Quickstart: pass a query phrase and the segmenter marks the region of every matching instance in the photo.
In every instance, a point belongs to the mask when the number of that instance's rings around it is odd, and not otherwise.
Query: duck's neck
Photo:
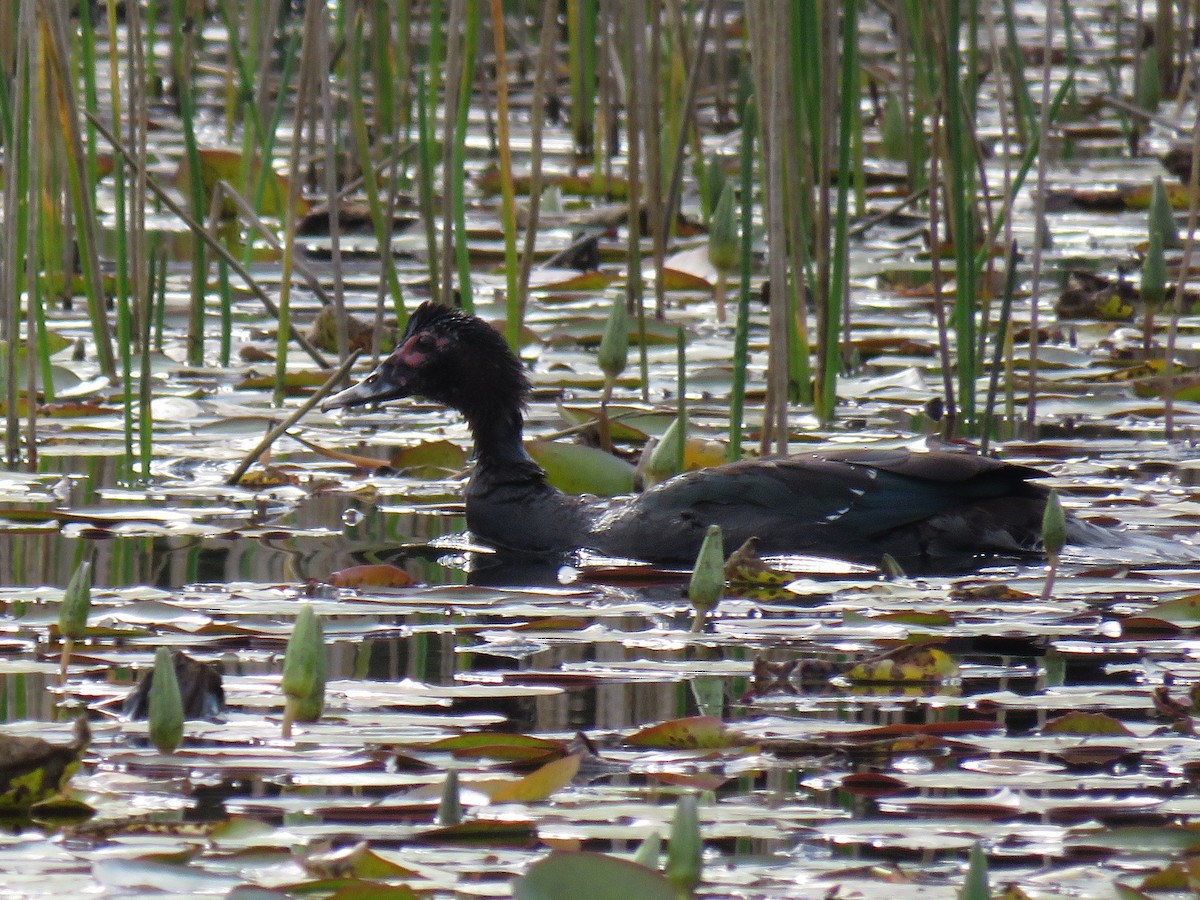
[[[514,479],[544,480],[544,473],[525,451],[523,441],[523,416],[520,407],[463,410],[474,439],[477,472],[482,469],[495,474],[504,474]]]

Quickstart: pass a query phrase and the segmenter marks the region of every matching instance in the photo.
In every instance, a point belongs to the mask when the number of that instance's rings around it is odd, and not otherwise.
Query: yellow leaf
[[[861,662],[852,667],[845,675],[852,681],[863,682],[927,682],[944,680],[958,675],[959,668],[953,657],[941,650],[928,644],[903,645],[885,654]]]
[[[542,801],[572,781],[579,770],[582,754],[576,753],[548,763],[526,776],[514,782],[504,782],[491,789],[488,793],[492,803],[516,802],[527,803]]]
[[[350,567],[331,574],[328,582],[335,587],[353,588],[370,587],[403,587],[412,585],[416,581],[405,571],[391,564],[375,564]]]
[[[719,718],[711,716],[696,716],[672,720],[643,728],[626,738],[626,744],[640,747],[682,749],[724,749],[741,743],[736,734],[727,729]]]

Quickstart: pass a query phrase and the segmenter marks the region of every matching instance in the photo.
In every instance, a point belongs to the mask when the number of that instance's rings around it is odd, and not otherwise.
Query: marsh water
[[[38,415],[35,460],[0,475],[0,715],[7,733],[65,741],[81,708],[95,737],[69,789],[95,812],[86,822],[17,822],[0,836],[3,890],[13,895],[267,892],[288,897],[336,871],[348,892],[368,881],[444,896],[511,896],[513,878],[553,848],[628,854],[651,832],[667,833],[678,793],[700,792],[705,896],[957,896],[970,846],[983,846],[995,885],[1014,883],[1029,896],[1116,896],[1120,887],[1192,892],[1200,749],[1189,718],[1197,669],[1200,401],[1178,395],[1172,439],[1165,439],[1164,402],[1136,366],[1143,339],[1138,321],[1056,318],[1050,310],[1075,269],[1115,277],[1138,265],[1148,214],[1072,202],[1076,192],[1149,186],[1176,131],[1151,126],[1131,159],[1113,107],[1078,109],[1078,131],[1056,130],[1045,140],[1054,205],[1043,262],[1037,424],[1024,425],[1034,199],[1027,187],[1014,208],[1013,235],[1023,252],[1014,318],[1014,412],[997,426],[1002,458],[1041,467],[1073,513],[1130,537],[1116,548],[1067,551],[1054,592],[1045,597],[1042,561],[982,560],[978,573],[895,577],[829,560],[771,559],[789,578],[768,592],[731,584],[707,631],[695,632],[683,574],[582,557],[530,568],[506,565],[462,535],[463,457],[449,454],[419,471],[357,465],[313,448],[389,461],[400,451],[444,440],[469,450],[469,433],[454,413],[416,400],[346,415],[308,414],[237,487],[225,484],[237,464],[311,387],[273,404],[275,327],[255,298],[235,285],[231,339],[241,356],[219,364],[220,309],[208,308],[204,366],[183,363],[191,273],[185,227],[169,220],[163,349],[153,357],[154,456],[148,479],[126,455],[121,389],[99,377],[82,300],[47,308],[49,329],[84,348],[55,357],[58,401]],[[803,406],[792,408],[790,447],[936,445],[943,426],[926,412],[942,391],[923,211],[889,215],[853,241],[850,254],[851,338],[835,422],[825,427]],[[676,327],[687,335],[688,406],[694,436],[718,442],[728,435],[733,325],[717,323],[700,237],[676,240],[669,264],[693,279],[669,293],[664,322],[651,321],[645,386],[633,361],[618,381],[610,412],[628,427],[616,447],[629,460],[676,415]],[[522,353],[536,385],[526,433],[574,443],[576,413],[596,414],[603,386],[595,349],[628,262],[623,228],[599,235],[608,288],[573,289],[574,272],[537,270]],[[182,749],[168,756],[149,746],[146,724],[121,717],[120,704],[163,644],[221,668],[228,711],[216,721],[189,720]],[[322,616],[330,668],[325,716],[280,738],[282,651],[302,602]],[[497,198],[469,182],[469,244],[476,311],[492,321],[505,317]],[[56,622],[63,589],[82,559],[95,566],[91,631],[59,685]],[[954,659],[953,675],[896,682],[854,677],[848,665],[926,639]],[[374,238],[343,236],[346,308],[365,322],[374,318],[381,278]],[[750,308],[748,448],[758,433],[767,359],[767,312],[755,297]],[[1075,10],[1098,43],[1079,70],[1079,92],[1103,92],[1104,47],[1113,50],[1112,4]],[[183,152],[179,112],[167,98],[154,105],[154,174],[168,181]],[[392,246],[409,309],[429,293],[423,241],[414,231],[397,235]],[[215,48],[196,125],[201,146],[226,145]],[[1005,156],[992,86],[984,85],[977,135],[989,147],[989,183],[1002,184]],[[435,814],[448,770],[457,770],[471,836],[439,833]],[[411,576],[409,586],[334,587],[337,572],[387,562]],[[484,99],[475,98],[465,165],[470,180],[491,166]],[[553,760],[578,755],[579,770],[563,783],[497,792]],[[345,871],[319,857],[361,842],[395,870]],[[546,172],[576,172],[568,128],[548,124]],[[529,168],[528,83],[515,82],[516,169]],[[328,236],[298,239],[299,252],[325,285],[334,282]],[[887,178],[866,188],[862,215],[892,208],[905,189]],[[1178,320],[1178,360],[1196,366],[1200,318],[1189,313]],[[871,13],[862,26],[878,60],[889,60],[887,22]],[[304,328],[321,303],[301,284],[292,289],[292,316]],[[572,228],[546,228],[537,239],[541,259],[574,240]],[[282,263],[267,253],[250,271],[277,295]],[[1040,41],[1041,7],[1016,17],[1022,45]],[[111,227],[114,186],[100,182],[97,208]],[[706,149],[733,155],[733,133],[706,135]],[[638,740],[641,728],[675,722],[665,738]],[[1192,103],[1159,111],[1188,127]],[[699,219],[699,196],[689,183],[683,213]],[[293,351],[288,372],[311,372],[312,362]],[[541,741],[516,751],[510,736]],[[210,23],[210,48],[226,38]]]

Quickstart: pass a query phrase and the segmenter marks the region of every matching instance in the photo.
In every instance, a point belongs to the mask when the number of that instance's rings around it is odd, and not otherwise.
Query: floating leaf
[[[321,370],[289,370],[284,374],[283,387],[285,392],[291,394],[305,393],[324,384],[329,378],[330,372]],[[279,381],[275,374],[263,375],[249,373],[233,386],[238,390],[253,390],[257,391],[274,390]]]
[[[391,467],[413,477],[443,477],[448,474],[461,471],[467,466],[467,452],[459,445],[447,440],[425,441],[401,450],[391,460]]]
[[[539,271],[532,280],[531,289],[548,292],[597,292],[602,291],[618,279],[619,273],[613,270],[603,270],[595,269],[590,271],[565,273],[543,270]]]
[[[1188,628],[1200,627],[1200,594],[1194,594],[1157,603],[1144,611],[1123,621],[1123,628],[1131,630],[1151,630],[1165,627]]]
[[[327,448],[314,443],[295,434],[290,434],[292,438],[306,447],[326,458],[348,463],[358,468],[373,471],[390,467],[392,461],[373,457],[365,457],[360,455],[348,453],[335,448]]]
[[[731,555],[726,563],[724,573],[726,581],[735,586],[781,586],[795,580],[793,575],[770,567],[758,556],[755,538],[750,538],[737,550]]]
[[[513,900],[560,900],[567,897],[576,900],[678,900],[676,889],[664,876],[642,865],[597,853],[583,852],[556,852],[532,865],[527,872],[513,883]]]
[[[517,781],[501,783],[488,791],[492,803],[530,803],[543,801],[572,781],[578,772],[583,754],[576,753],[548,763]]]
[[[1043,726],[1042,734],[1077,735],[1081,736],[1092,735],[1118,735],[1133,736],[1133,732],[1118,720],[1104,713],[1075,711],[1050,720]]]
[[[413,875],[414,871],[383,857],[371,850],[365,841],[330,852],[314,854],[305,857],[300,861],[304,869],[309,875],[322,878],[336,878],[377,879],[402,878]],[[374,896],[368,893],[362,896]]]
[[[554,441],[533,441],[526,443],[526,450],[545,471],[551,484],[567,493],[578,494],[585,493],[608,497],[633,493],[635,468],[628,462],[594,447]]]
[[[329,577],[329,583],[335,587],[344,588],[387,587],[406,587],[415,584],[415,579],[404,570],[390,564],[372,564],[351,567],[332,573]]]
[[[249,489],[264,489],[294,484],[298,483],[297,475],[275,466],[266,465],[250,469],[239,478],[238,486]]]
[[[708,716],[698,716],[672,720],[643,728],[624,739],[627,745],[648,748],[673,749],[725,749],[745,743],[737,733],[729,730],[719,718]]]
[[[322,307],[310,325],[305,335],[311,344],[318,349],[330,353],[338,353],[338,313],[333,303]],[[343,313],[347,334],[348,351],[358,350],[370,354],[374,341],[374,329],[373,325],[349,313]],[[395,329],[383,329],[381,353],[386,354],[395,346],[397,335]]]
[[[21,812],[60,793],[71,776],[79,767],[80,760],[91,739],[90,729],[85,718],[76,719],[73,741],[64,745],[52,744],[40,738],[0,734],[0,813]]]
[[[562,742],[520,734],[510,734],[491,732],[476,732],[447,738],[428,745],[423,749],[430,751],[450,752],[458,759],[489,758],[520,762],[543,759],[549,756],[559,757],[565,755],[566,745]]]
[[[625,199],[628,191],[628,184],[625,178],[618,177],[594,179],[590,174],[577,176],[563,176],[542,180],[546,187],[556,186],[563,194],[584,197],[607,197],[613,200]],[[495,195],[501,193],[501,180],[499,172],[494,166],[476,177],[476,185],[484,194]],[[514,190],[518,194],[529,195],[531,182],[530,176],[518,176],[513,179]]]
[[[861,682],[921,682],[938,681],[958,676],[959,668],[953,657],[936,647],[926,644],[902,645],[887,653],[855,664],[845,675],[852,681]]]
[[[533,824],[527,821],[506,819],[507,820],[473,820],[450,826],[437,828],[421,832],[414,837],[423,842],[474,845],[493,847],[497,845],[528,847],[533,845],[536,836]]]

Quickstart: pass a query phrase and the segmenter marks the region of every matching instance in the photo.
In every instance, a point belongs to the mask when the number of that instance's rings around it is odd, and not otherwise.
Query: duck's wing
[[[1045,489],[1027,482],[1042,472],[982,457],[942,452],[920,453],[898,450],[851,450],[735,463],[685,474],[652,488],[634,501],[597,518],[594,531],[619,545],[611,548],[631,555],[686,558],[709,524],[720,524],[731,548],[753,535],[775,552],[808,552],[840,556],[877,558],[881,539],[898,531],[974,507],[1014,504],[1013,517],[1027,531],[1030,507],[1044,501]]]

